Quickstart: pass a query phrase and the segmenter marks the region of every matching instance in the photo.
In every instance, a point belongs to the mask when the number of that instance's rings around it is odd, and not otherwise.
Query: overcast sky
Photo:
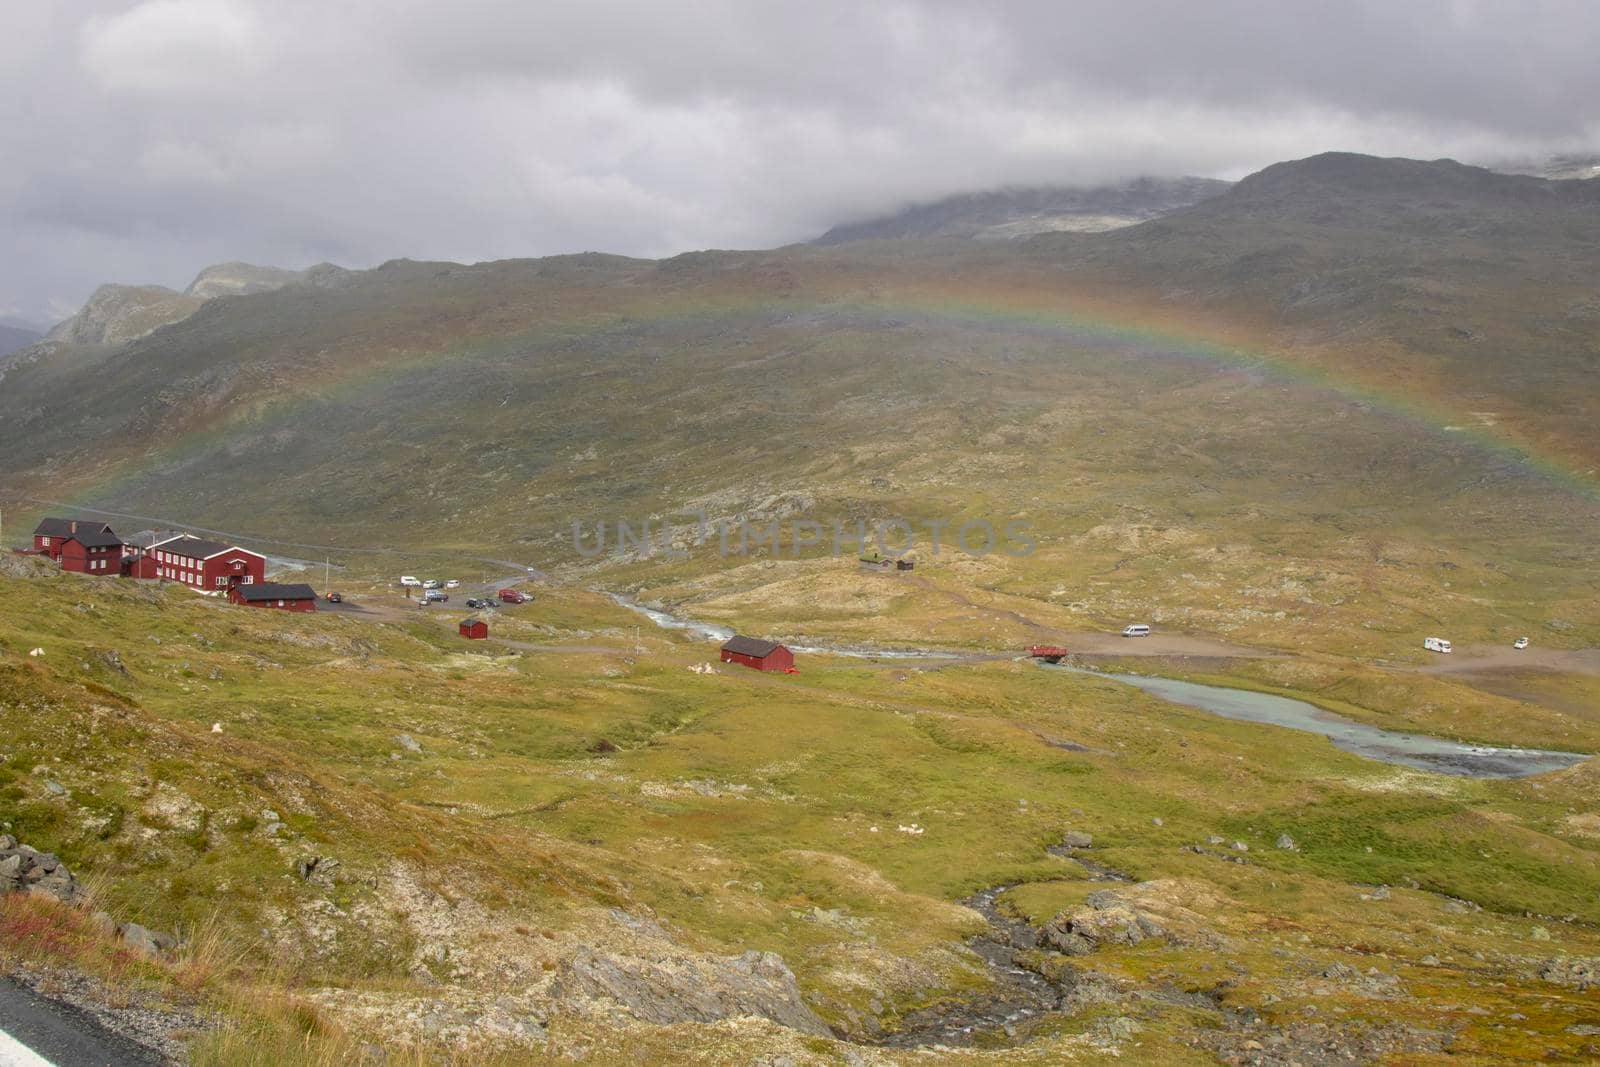
[[[0,12],[0,313],[48,321],[68,315],[100,281],[186,283],[206,263],[236,259],[298,268],[322,260],[363,267],[399,256],[476,260],[594,249],[655,257],[698,247],[762,247],[809,238],[831,225],[945,194],[1007,184],[1085,183],[1149,173],[1237,176],[1271,162],[1331,149],[1472,160],[1600,149],[1600,4],[1589,0],[1170,0],[1047,0],[992,3],[807,0],[803,3],[486,0],[3,0]]]

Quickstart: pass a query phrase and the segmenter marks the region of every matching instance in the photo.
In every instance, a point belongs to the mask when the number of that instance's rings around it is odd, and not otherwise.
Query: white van
[[[1150,635],[1151,629],[1148,624],[1133,624],[1125,627],[1121,634],[1124,637],[1145,637]]]
[[[420,586],[421,582],[415,576],[400,576],[400,585],[408,587],[413,587]]]
[[[1426,650],[1438,653],[1452,653],[1452,648],[1451,642],[1445,639],[1437,637],[1427,637],[1424,642],[1424,648]]]

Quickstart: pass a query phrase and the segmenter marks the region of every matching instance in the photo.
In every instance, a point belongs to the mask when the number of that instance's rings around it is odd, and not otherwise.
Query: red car
[[[498,595],[500,600],[507,603],[518,604],[529,602],[534,598],[518,590],[507,588],[499,591]]]

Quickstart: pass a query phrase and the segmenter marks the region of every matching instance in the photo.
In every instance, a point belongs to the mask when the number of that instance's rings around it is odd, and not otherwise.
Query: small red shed
[[[755,669],[765,671],[794,672],[794,657],[792,652],[780,643],[737,635],[727,641],[721,648],[721,662],[736,663]]]
[[[115,534],[98,530],[85,525],[56,544],[58,562],[63,570],[102,576],[121,576],[122,542]]]
[[[488,624],[482,620],[474,617],[462,620],[459,625],[459,632],[462,637],[475,640],[480,640],[488,638]]]
[[[301,583],[284,584],[278,583],[254,583],[231,586],[226,593],[231,603],[301,612],[315,611],[316,595],[309,585]]]

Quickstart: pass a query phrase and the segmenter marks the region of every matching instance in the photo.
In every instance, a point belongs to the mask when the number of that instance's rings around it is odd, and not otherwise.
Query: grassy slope
[[[182,593],[64,577],[4,582],[0,642],[0,713],[7,742],[0,783],[11,831],[106,879],[99,898],[120,917],[188,930],[219,923],[245,950],[233,974],[241,988],[297,989],[358,1030],[357,997],[415,997],[417,960],[431,938],[450,937],[451,961],[426,963],[452,988],[477,989],[498,967],[533,975],[564,948],[514,933],[531,927],[583,938],[605,905],[657,914],[694,946],[728,952],[754,947],[782,953],[821,1012],[836,1023],[860,1017],[875,998],[887,1023],[940,988],[971,986],[976,972],[949,948],[973,923],[942,904],[990,883],[1025,880],[1031,908],[1074,892],[1073,866],[1041,851],[1070,826],[1096,832],[1097,858],[1147,878],[1193,877],[1237,902],[1207,917],[1235,943],[1223,953],[1143,947],[1100,954],[1090,963],[1111,973],[1206,988],[1205,969],[1231,959],[1252,976],[1231,998],[1247,1004],[1308,961],[1387,953],[1387,969],[1424,954],[1488,952],[1488,971],[1511,984],[1491,996],[1540,1015],[1538,1042],[1562,1043],[1559,1002],[1521,976],[1537,953],[1597,951],[1587,927],[1548,924],[1558,943],[1532,945],[1524,910],[1600,921],[1600,853],[1566,821],[1572,806],[1600,808],[1593,786],[1442,781],[1356,760],[1305,734],[1257,729],[1162,705],[1112,683],[1006,663],[923,672],[812,660],[798,678],[688,672],[707,649],[631,633],[633,618],[587,594],[558,592],[521,610],[505,633],[615,645],[613,654],[523,654],[457,643],[442,620],[391,625],[235,610]],[[443,936],[388,891],[407,878],[482,909],[481,919]],[[1484,903],[1483,916],[1450,916],[1429,895],[1400,892],[1394,908],[1355,904],[1352,883],[1405,882]],[[1428,997],[1468,1004],[1488,997],[1472,967],[1427,972]],[[1251,842],[1258,866],[1240,869],[1179,850],[1214,833]],[[1306,934],[1292,962],[1247,932],[1258,913]],[[303,884],[290,870],[304,853],[336,856],[343,872],[329,885]],[[812,908],[842,909],[846,925],[805,921]],[[263,810],[282,815],[286,838],[265,837]],[[1166,1034],[1184,1021],[1153,1009],[1147,1024]],[[1472,1043],[1504,1040],[1463,1014]],[[1302,852],[1271,851],[1277,833],[1291,832]],[[560,1039],[583,1043],[597,1037],[574,1022]],[[403,731],[424,750],[394,758]],[[1093,751],[1070,754],[1045,742],[1068,739]],[[720,1039],[690,1032],[672,1039],[696,1045]],[[921,823],[922,837],[894,832],[899,823]],[[126,675],[100,657],[117,650]]]

